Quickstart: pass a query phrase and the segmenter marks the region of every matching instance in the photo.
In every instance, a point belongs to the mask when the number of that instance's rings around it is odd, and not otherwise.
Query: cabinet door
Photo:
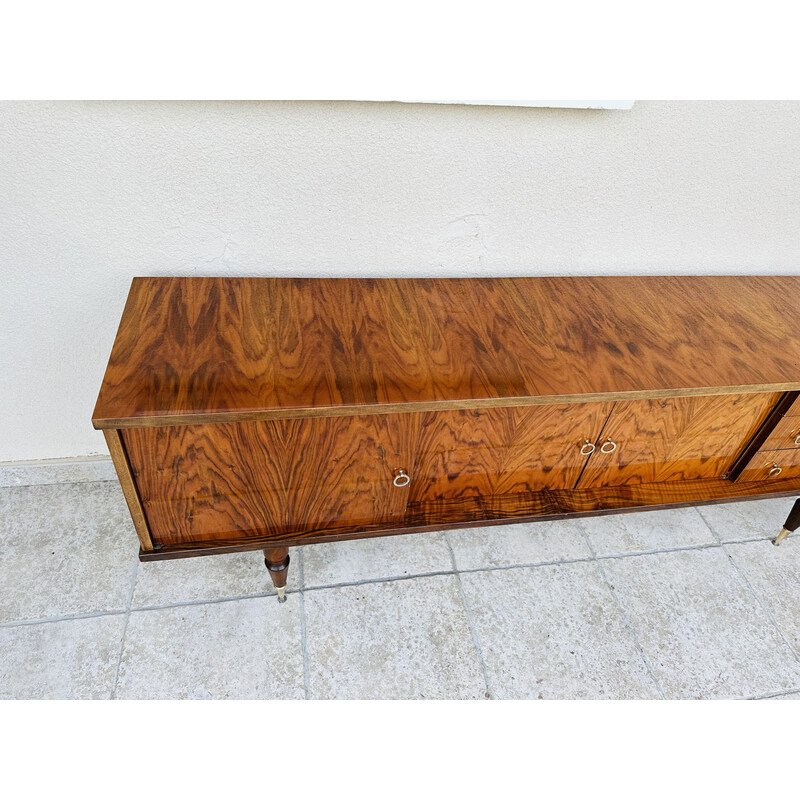
[[[588,403],[567,405],[499,408],[434,412],[425,413],[422,420],[416,465],[411,486],[411,502],[567,488],[573,488],[614,403]]]
[[[600,437],[599,445],[584,471],[576,488],[583,488],[723,477],[742,448],[756,431],[780,398],[780,394],[747,394],[662,399],[617,403]]]
[[[124,430],[123,435],[132,470],[155,543],[161,544],[240,538],[313,530],[340,525],[354,526],[390,522],[404,517],[409,488],[393,484],[395,470],[411,471],[419,414],[285,420]]]

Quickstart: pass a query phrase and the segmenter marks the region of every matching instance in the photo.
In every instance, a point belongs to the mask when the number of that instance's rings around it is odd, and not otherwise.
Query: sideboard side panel
[[[148,523],[132,473],[128,457],[119,430],[106,428],[103,432],[127,504],[135,527],[142,551],[148,552],[154,549],[152,538]]]

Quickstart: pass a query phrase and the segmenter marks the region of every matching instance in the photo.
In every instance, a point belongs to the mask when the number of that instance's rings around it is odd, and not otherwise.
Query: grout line
[[[720,540],[721,545],[744,543],[762,541],[767,541],[771,542],[775,537],[773,534],[769,536],[763,536],[751,537],[736,539],[728,539]]]
[[[277,596],[275,590],[266,592],[207,599],[194,600],[188,601],[180,601],[167,604],[135,607],[130,610],[134,613],[185,607],[199,605],[207,605],[224,603],[250,599],[258,599]],[[286,589],[286,595],[298,593],[297,589],[290,590]]]
[[[471,635],[483,676],[485,681],[486,693],[489,699],[495,699],[494,693],[491,687],[485,663],[470,609],[462,583],[453,549],[447,531],[444,531],[444,537],[449,551],[455,577],[467,619]]]
[[[453,575],[455,570],[445,570],[441,571],[412,574],[400,576],[385,577],[364,579],[356,581],[309,586],[304,588],[305,592],[347,587],[379,583],[385,583],[446,575]]]
[[[572,558],[553,561],[530,562],[514,564],[504,565],[489,566],[477,568],[463,568],[458,570],[459,574],[467,574],[483,572],[499,571],[522,568],[528,568],[550,566],[555,566],[563,564],[586,563],[593,561],[593,558]]]
[[[694,507],[700,517],[705,525],[709,530],[711,532],[712,536],[718,543],[722,543],[722,539],[708,520],[707,520],[698,507]]]
[[[309,668],[307,646],[307,629],[305,605],[304,600],[305,588],[304,565],[304,557],[303,546],[298,547],[299,571],[299,594],[301,637],[301,647],[303,663],[304,689],[304,699],[308,700],[310,697],[310,691]]]
[[[761,700],[776,697],[781,697],[794,694],[800,694],[800,689],[796,688],[759,695],[752,696],[742,699],[753,700]]]
[[[51,617],[28,620],[9,621],[0,623],[0,628],[7,628],[34,625],[64,622],[106,616],[123,615],[127,613],[127,609],[118,609],[114,610],[80,613],[55,617]]]
[[[646,669],[656,689],[659,696],[662,700],[666,699],[662,688],[654,673],[648,658],[646,656],[628,616],[619,599],[615,590],[611,588],[611,584],[600,559],[595,556],[595,551],[588,534],[583,525],[579,522],[578,526],[580,529],[590,553],[595,557],[595,562],[598,568],[610,594],[619,611],[625,625],[628,629],[630,633],[635,646]]]
[[[795,648],[775,619],[767,604],[753,587],[744,570],[740,567],[724,544],[722,548],[725,553],[729,561],[744,582],[747,588],[755,599],[757,603],[763,610],[783,641],[787,646],[794,657],[796,661],[800,662],[800,656]]]
[[[721,544],[716,542],[710,542],[697,545],[692,545],[678,546],[660,549],[643,550],[636,552],[628,552],[616,554],[595,555],[596,560],[610,560],[666,553],[713,549],[721,548]]]
[[[117,688],[120,668],[123,655],[127,629],[130,617],[133,597],[138,576],[139,560],[137,556],[135,562],[128,599],[127,610],[125,615],[122,633],[120,641],[119,653],[115,669],[110,699],[116,699]]]

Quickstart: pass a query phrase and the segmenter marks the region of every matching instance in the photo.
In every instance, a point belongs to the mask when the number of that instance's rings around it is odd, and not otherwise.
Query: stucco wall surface
[[[800,273],[800,103],[638,102],[630,111],[610,111],[359,103],[1,103],[0,121],[0,462],[106,453],[102,435],[91,428],[90,417],[132,275],[427,276],[677,273]]]

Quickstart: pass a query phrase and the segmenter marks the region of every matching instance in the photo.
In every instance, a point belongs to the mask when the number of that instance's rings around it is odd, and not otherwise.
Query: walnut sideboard
[[[687,277],[675,276],[446,279],[134,278],[92,419],[103,430],[138,534],[142,561],[260,549],[281,600],[285,595],[289,546],[392,534],[800,494],[800,339],[795,311],[800,305],[800,277]],[[777,542],[800,525],[800,501],[796,502]]]

